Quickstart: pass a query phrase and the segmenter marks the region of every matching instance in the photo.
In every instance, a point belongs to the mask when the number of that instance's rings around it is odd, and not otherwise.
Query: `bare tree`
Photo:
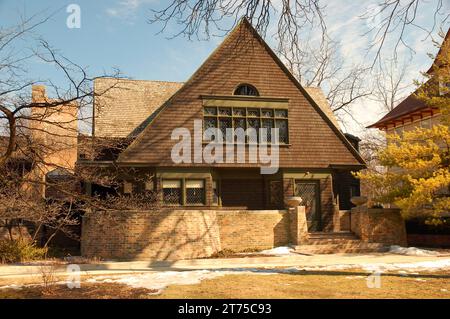
[[[80,212],[95,209],[103,210],[139,208],[151,206],[155,195],[147,193],[130,196],[101,197],[84,194],[81,190],[81,183],[89,182],[116,190],[121,187],[123,178],[134,178],[149,179],[153,177],[142,174],[137,176],[132,172],[115,167],[111,168],[107,172],[96,167],[76,167],[77,153],[82,152],[86,159],[96,159],[106,152],[118,152],[127,146],[127,141],[118,141],[111,139],[95,139],[90,136],[79,137],[79,123],[92,123],[93,99],[119,86],[120,71],[116,71],[101,76],[117,78],[109,87],[94,91],[93,84],[94,77],[89,76],[84,68],[62,55],[47,42],[36,34],[38,27],[49,19],[33,16],[10,28],[0,29],[0,122],[2,131],[0,137],[0,224],[10,230],[12,226],[22,221],[31,222],[34,226],[32,237],[36,240],[43,226],[53,231],[43,244],[48,245],[57,232],[63,232],[72,237],[76,237],[72,226],[78,225]],[[64,80],[56,84],[50,79],[33,79],[28,76],[29,65],[37,60],[55,68],[62,74]],[[31,49],[25,50],[18,44],[24,41],[34,44]],[[53,98],[48,98],[44,88],[48,88]]]
[[[394,42],[394,48],[389,50],[389,57],[397,58],[398,49],[400,45],[414,51],[408,42],[406,34],[413,31],[423,31],[427,36],[431,36],[432,32],[438,27],[440,23],[445,24],[450,16],[448,3],[444,0],[429,1],[425,0],[382,0],[369,10],[360,16],[363,19],[367,19],[378,22],[364,35],[370,36],[371,41],[368,50],[375,50],[372,66],[377,62],[382,62],[382,53],[387,44],[388,38]],[[429,27],[418,23],[418,14],[420,10],[430,6],[434,6],[433,15],[430,19],[432,23]]]
[[[392,59],[383,63],[383,67],[376,73],[374,84],[374,92],[371,98],[379,104],[384,112],[388,112],[394,109],[397,105],[406,95],[408,90],[412,85],[412,83],[405,83],[405,78],[408,68],[408,62],[406,61],[401,64]]]

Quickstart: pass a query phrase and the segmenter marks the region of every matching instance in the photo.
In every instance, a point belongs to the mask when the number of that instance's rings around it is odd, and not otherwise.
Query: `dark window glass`
[[[246,111],[245,113],[245,108],[234,108],[233,111],[233,115],[236,116],[240,116],[245,117]]]
[[[207,115],[216,115],[217,113],[217,109],[214,107],[205,107],[204,110],[204,114]]]
[[[280,129],[279,130],[278,132],[279,136],[279,143],[282,143],[287,144],[288,142],[288,125],[287,120],[276,120],[275,123],[276,128]]]
[[[287,110],[281,109],[277,110],[275,110],[275,117],[280,118],[287,118]]]
[[[262,115],[260,116],[265,117],[273,117],[273,111],[269,109],[263,109],[262,111]]]
[[[247,112],[248,116],[251,117],[259,117],[259,109],[248,109]]]
[[[232,119],[230,118],[219,118],[219,129],[220,129],[222,133],[222,137],[225,141],[227,137],[226,134],[226,129],[228,128],[232,128]]]
[[[213,192],[213,204],[218,205],[219,203],[219,196],[218,181],[214,180],[213,180],[212,184]]]
[[[248,142],[251,143],[257,143],[258,141],[259,128],[260,126],[259,119],[248,119],[248,128],[254,128],[256,131],[256,135],[253,134],[248,136]]]
[[[288,109],[272,109],[266,108],[262,109],[250,107],[239,107],[235,108],[231,107],[225,107],[215,108],[205,107],[204,126],[204,130],[211,128],[219,129],[222,133],[224,138],[226,138],[226,130],[229,128],[242,128],[245,132],[248,128],[252,128],[256,130],[256,137],[247,137],[246,142],[256,143],[260,142],[259,135],[259,127],[266,129],[265,135],[268,143],[275,143],[275,138],[272,134],[271,128],[279,128],[279,143],[287,144],[289,139],[288,134]],[[219,112],[216,116],[211,114],[217,111]],[[238,141],[235,136],[234,142]]]
[[[235,90],[234,95],[240,95],[255,96],[259,96],[259,94],[255,87],[252,86],[247,84],[245,84],[238,86]]]
[[[262,128],[265,128],[266,130],[265,134],[266,138],[266,142],[269,143],[272,141],[271,132],[271,128],[275,127],[274,126],[274,121],[271,119],[263,119],[262,122]]]
[[[231,108],[219,108],[219,116],[231,116]]]
[[[204,193],[205,195],[204,188],[204,180],[186,180],[185,182],[186,194],[186,204],[204,204]]]
[[[162,181],[163,193],[163,199],[165,204],[172,205],[181,205],[182,201],[181,182],[181,180],[164,180]]]
[[[210,128],[217,129],[217,120],[218,119],[214,118],[205,117],[204,120],[204,130],[206,130]],[[215,133],[214,135],[216,135]]]

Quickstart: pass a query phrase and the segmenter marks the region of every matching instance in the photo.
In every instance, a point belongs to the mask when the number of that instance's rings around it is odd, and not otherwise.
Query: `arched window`
[[[259,94],[257,90],[254,86],[247,84],[241,84],[235,89],[234,94],[235,95],[257,96],[259,96]]]

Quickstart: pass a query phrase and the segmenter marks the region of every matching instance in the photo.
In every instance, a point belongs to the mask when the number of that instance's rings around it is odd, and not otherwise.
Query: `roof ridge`
[[[112,77],[98,77],[94,80],[101,79],[116,80],[120,81],[137,82],[151,82],[166,83],[170,83],[183,84],[186,82],[182,81],[173,81],[157,80],[139,79],[120,78]]]

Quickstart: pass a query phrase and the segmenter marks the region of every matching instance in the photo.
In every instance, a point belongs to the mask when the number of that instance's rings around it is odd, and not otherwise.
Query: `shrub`
[[[34,243],[28,241],[22,240],[0,240],[0,263],[6,263],[23,262],[35,260],[42,259],[44,258],[47,252],[47,248],[41,248],[37,247]]]

